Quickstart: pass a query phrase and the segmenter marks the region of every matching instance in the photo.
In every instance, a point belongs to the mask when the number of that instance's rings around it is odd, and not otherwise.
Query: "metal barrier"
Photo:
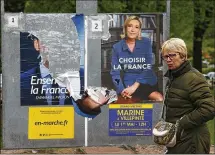
[[[152,136],[109,136],[110,107],[103,105],[101,114],[91,120],[78,115],[74,112],[74,128],[70,128],[75,136],[67,138],[46,138],[39,138],[29,139],[29,130],[34,130],[28,125],[32,122],[29,121],[30,116],[36,117],[41,115],[31,113],[32,106],[21,106],[21,76],[20,78],[21,71],[20,64],[21,66],[20,45],[20,32],[31,31],[30,27],[32,26],[33,17],[40,16],[48,19],[57,16],[62,16],[70,18],[72,14],[40,14],[6,13],[1,13],[2,21],[2,64],[3,86],[2,90],[3,94],[2,119],[2,126],[3,148],[33,148],[56,147],[86,146],[117,145],[127,144],[131,145],[136,144],[153,144]],[[85,38],[85,48],[87,55],[85,58],[85,63],[87,62],[88,66],[85,70],[85,79],[87,79],[87,86],[93,85],[94,86],[104,86],[107,84],[102,76],[106,77],[110,80],[106,75],[110,70],[107,63],[109,58],[105,52],[113,45],[108,45],[115,40],[110,40],[106,42],[99,39],[95,39]],[[159,49],[160,43],[166,39],[166,14],[143,14],[142,18],[148,22],[147,25],[150,25],[150,21],[157,23],[156,27],[143,29],[143,31],[150,30],[154,46],[154,51],[157,63],[162,65],[159,55]],[[78,1],[76,12],[79,13],[83,13],[86,15],[95,14],[97,11],[96,1],[90,3],[87,1]],[[153,105],[152,114],[153,119],[151,123],[152,127],[157,122],[160,116],[161,108],[162,104],[154,102],[152,103],[148,102]],[[161,82],[158,84],[158,88],[162,93],[163,85],[163,81],[162,76],[163,72],[162,67],[158,65],[157,71],[157,75]],[[74,106],[49,106],[39,105],[38,108],[53,108],[58,109],[63,107],[70,108]],[[35,26],[35,31],[38,31],[43,25]],[[66,117],[69,118],[72,116],[67,113]],[[119,17],[125,16],[122,13]],[[116,29],[112,29],[114,34]],[[54,130],[53,125],[50,130]],[[101,66],[107,66],[101,69]],[[159,25],[161,24],[163,19],[163,25]],[[94,59],[100,57],[102,59]],[[34,24],[37,24],[36,19]],[[89,3],[91,5],[85,5]],[[84,9],[81,7],[84,5]]]

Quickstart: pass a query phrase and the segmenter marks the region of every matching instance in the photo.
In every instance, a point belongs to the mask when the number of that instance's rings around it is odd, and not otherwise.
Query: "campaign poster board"
[[[106,87],[109,89],[114,89],[118,95],[118,99],[116,102],[109,105],[109,136],[152,136],[153,105],[153,104],[162,103],[163,99],[163,79],[162,62],[159,51],[163,38],[163,27],[161,23],[162,19],[162,15],[150,14],[134,14],[110,14],[113,20],[110,22],[109,31],[111,35],[108,40],[102,40],[101,45],[101,53],[102,51],[101,60],[102,60],[101,69],[102,74],[101,76],[102,86]],[[127,41],[126,43],[128,35],[126,35],[129,26],[130,18],[138,18],[141,23],[140,34],[140,38],[136,38],[134,47],[132,52],[128,45]],[[125,89],[133,86],[138,81],[139,86],[130,97],[123,97],[122,93]],[[146,113],[135,113],[137,107]],[[145,105],[151,104],[151,109],[145,108]],[[133,118],[127,122],[125,117]],[[139,126],[141,123],[146,125],[144,126]],[[140,134],[140,128],[144,130]]]

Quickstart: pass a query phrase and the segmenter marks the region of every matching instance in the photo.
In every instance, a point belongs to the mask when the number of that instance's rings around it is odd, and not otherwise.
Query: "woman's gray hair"
[[[165,52],[169,53],[170,52],[178,52],[181,57],[181,58],[185,58],[186,61],[187,59],[187,48],[185,43],[182,39],[178,38],[170,38],[170,39],[164,42],[162,46],[162,51],[161,49],[162,54]]]

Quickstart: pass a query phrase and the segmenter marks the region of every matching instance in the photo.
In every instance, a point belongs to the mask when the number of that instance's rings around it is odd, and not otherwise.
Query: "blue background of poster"
[[[120,109],[109,109],[109,136],[151,136],[152,134],[152,111],[153,113],[152,109],[144,109],[144,118],[143,120],[121,120],[120,117],[122,116],[117,115],[117,110],[143,110],[143,109],[139,109],[133,108],[135,109],[130,108],[128,109],[124,109],[118,108]]]
[[[21,98],[21,106],[27,106],[50,105],[72,105],[72,98],[70,98],[67,93],[63,96],[66,96],[64,101],[60,101],[60,93],[53,93],[49,96],[51,101],[50,100],[48,104],[48,100],[46,97],[47,95],[43,92],[42,94],[41,90],[43,86],[42,84],[38,84],[32,85],[31,82],[32,76],[35,76],[35,81],[38,79],[42,79],[41,73],[40,66],[41,61],[40,52],[35,49],[34,44],[34,40],[42,40],[36,36],[34,36],[30,31],[28,32],[20,32],[20,62],[21,60],[20,67],[20,78],[21,94],[20,92]],[[83,93],[84,87],[84,45],[85,47],[84,40],[84,16],[83,14],[79,14],[71,17],[70,19],[74,24],[77,32],[80,45],[80,77],[81,93]],[[58,84],[53,83],[48,87],[55,89],[56,89],[60,88]],[[43,29],[48,29],[48,27],[43,26],[45,25],[40,25],[41,27],[41,31],[43,31]],[[41,22],[43,18],[38,15],[37,18],[41,20],[38,20]],[[39,92],[33,93],[32,93],[33,88]],[[40,27],[35,26],[35,30],[40,29]],[[51,74],[49,78],[50,79],[52,79]]]

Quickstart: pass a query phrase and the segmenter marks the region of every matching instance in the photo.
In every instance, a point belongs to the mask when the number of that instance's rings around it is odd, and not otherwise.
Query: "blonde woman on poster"
[[[152,63],[153,59],[152,48],[151,43],[149,39],[141,36],[141,28],[142,24],[139,18],[135,16],[130,16],[125,20],[123,28],[123,33],[121,37],[122,39],[117,43],[113,45],[111,67],[111,72],[112,80],[116,88],[116,90],[119,95],[119,99],[130,99],[132,98],[131,102],[139,102],[144,100],[163,101],[163,96],[157,90],[157,78],[152,68]],[[123,76],[120,75],[123,74]]]

